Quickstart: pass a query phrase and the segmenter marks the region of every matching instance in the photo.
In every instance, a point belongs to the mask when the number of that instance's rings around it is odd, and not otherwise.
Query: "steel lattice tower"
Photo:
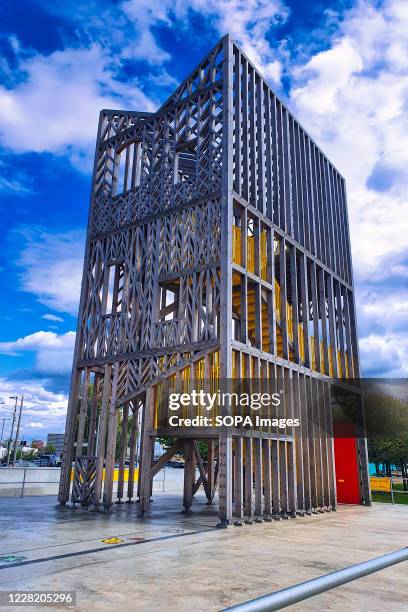
[[[178,449],[185,449],[184,508],[188,511],[197,488],[202,483],[210,503],[218,486],[219,515],[222,523],[235,519],[335,508],[336,496],[330,397],[330,378],[360,377],[345,181],[230,37],[226,35],[156,113],[102,110],[99,121],[84,267],[59,496],[61,505],[69,501],[71,486],[71,464],[76,460],[71,501],[111,507],[117,439],[120,443],[117,499],[140,497],[140,515],[149,511],[152,477]],[[161,429],[157,419],[157,397],[161,383],[171,378],[183,381],[192,378],[227,379],[240,377],[294,381],[300,398],[290,409],[298,417],[313,409],[330,434],[318,438],[306,429],[285,437],[272,432],[222,430],[171,432],[177,442],[157,464],[152,458],[155,437],[170,433]],[[366,444],[363,435],[357,441],[361,502],[369,503]],[[205,439],[208,444],[208,461],[204,464],[196,442]],[[137,492],[134,466],[140,435],[141,445]],[[126,453],[130,452],[127,490],[124,481]]]

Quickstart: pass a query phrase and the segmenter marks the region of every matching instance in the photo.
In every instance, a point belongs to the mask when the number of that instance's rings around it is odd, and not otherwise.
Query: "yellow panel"
[[[371,477],[370,480],[371,489],[375,491],[384,491],[391,492],[391,478],[385,477]]]
[[[255,237],[252,236],[248,236],[247,241],[247,270],[252,273],[255,273]]]
[[[233,262],[238,265],[241,265],[241,228],[237,227],[238,226],[233,225],[232,248],[233,246]]]
[[[265,280],[268,280],[267,269],[267,233],[268,232],[264,231],[261,233],[260,240],[260,248],[261,270],[261,278]]]
[[[114,468],[114,473],[113,482],[118,482],[119,474],[119,468]],[[128,482],[129,468],[125,468],[124,471],[124,482]],[[138,472],[139,472],[138,468],[135,468],[134,473],[134,480],[137,481],[138,479]],[[74,477],[74,468],[72,468],[71,473],[71,481],[73,481]],[[103,470],[102,477],[102,481],[106,480],[105,479],[105,467]]]

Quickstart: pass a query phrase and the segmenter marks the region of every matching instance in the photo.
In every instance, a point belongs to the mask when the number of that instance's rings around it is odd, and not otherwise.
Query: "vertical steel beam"
[[[234,475],[234,514],[238,519],[242,518],[243,514],[243,437],[235,437],[235,452]]]
[[[245,476],[244,499],[244,515],[249,518],[252,518],[254,510],[253,505],[253,449],[252,438],[247,437],[244,438],[245,450]]]
[[[255,515],[260,518],[263,514],[263,484],[262,461],[262,440],[259,438],[255,438],[253,442],[254,443],[255,465]]]
[[[233,99],[233,56],[232,41],[229,35],[224,37],[223,48],[223,134],[222,139],[223,153],[222,176],[222,207],[221,230],[223,238],[221,242],[221,292],[220,315],[220,376],[223,381],[230,380],[232,376],[232,238],[233,207],[232,202],[232,162],[233,140],[232,121]],[[231,520],[232,512],[232,439],[230,430],[222,427],[219,433],[219,510],[220,526],[227,526]]]
[[[143,442],[142,451],[142,457],[139,482],[140,486],[140,496],[139,517],[142,518],[149,513],[150,509],[151,484],[152,484],[151,472],[152,450],[154,442],[151,432],[153,422],[154,408],[154,395],[155,391],[153,387],[149,387],[146,392],[146,399],[145,397],[142,431]]]

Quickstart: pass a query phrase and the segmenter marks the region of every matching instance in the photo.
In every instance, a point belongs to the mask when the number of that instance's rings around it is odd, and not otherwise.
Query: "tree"
[[[119,461],[121,452],[122,425],[123,420],[123,416],[120,416],[118,420],[118,425],[116,438],[115,457],[115,461]],[[130,433],[131,431],[133,418],[134,418],[132,413],[128,414],[127,427],[127,434],[126,443],[128,447]],[[135,418],[138,418],[136,413]],[[125,457],[125,461],[126,459],[128,457]]]
[[[202,440],[198,440],[197,445],[202,458],[205,461],[208,457],[208,447],[207,442]],[[176,438],[170,437],[161,437],[157,439],[160,443],[166,450],[172,446],[176,443]],[[182,449],[175,454],[183,456],[185,455]]]
[[[33,449],[29,451],[24,453],[19,452],[21,454],[23,459],[29,461],[33,461],[38,458],[38,453],[37,449]]]
[[[52,444],[47,444],[44,448],[39,451],[41,455],[51,455],[56,453],[56,447]]]
[[[386,464],[390,459],[391,448],[392,444],[392,440],[385,438],[369,438],[367,442],[368,444],[368,448],[369,458],[371,462],[375,464],[376,469],[376,473],[379,475],[381,472],[380,468],[380,464]]]
[[[376,467],[376,473],[380,475],[380,469],[379,467],[382,462],[386,467],[386,475],[391,477],[391,466],[394,465],[400,469],[403,479],[403,486],[404,490],[408,490],[408,483],[406,479],[408,478],[408,435],[391,438],[368,438],[368,451],[370,461],[374,463]]]

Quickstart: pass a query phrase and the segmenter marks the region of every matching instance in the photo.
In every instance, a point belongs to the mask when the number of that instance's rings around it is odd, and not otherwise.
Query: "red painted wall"
[[[359,481],[358,458],[357,451],[357,441],[356,437],[334,437],[334,446],[336,477],[337,499],[337,503],[357,504],[361,504],[361,499]],[[335,433],[342,435],[350,433],[343,432],[344,426],[339,428],[335,428]]]

